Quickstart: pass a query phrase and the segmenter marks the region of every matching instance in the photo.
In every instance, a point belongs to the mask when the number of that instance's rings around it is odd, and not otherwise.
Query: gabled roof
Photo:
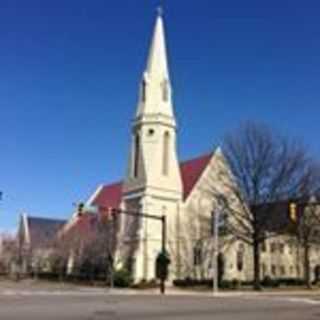
[[[183,196],[184,200],[188,197],[197,182],[208,164],[213,154],[211,153],[189,160],[180,163],[180,169],[183,186]],[[124,182],[120,181],[109,185],[105,185],[97,192],[95,196],[92,200],[91,204],[96,205],[103,207],[108,207],[117,208],[120,206],[122,193],[122,186]]]
[[[120,182],[116,182],[112,184],[102,186],[101,188],[93,199],[91,204],[99,206],[104,207],[118,208],[121,202],[122,188],[123,184],[121,180]]]
[[[193,189],[195,185],[201,176],[204,170],[207,166],[212,156],[212,153],[211,153],[193,159],[182,162],[180,165],[181,176],[183,184],[183,194],[185,200],[189,195]]]
[[[36,217],[27,216],[26,220],[30,238],[30,244],[38,246],[44,246],[54,239],[58,232],[64,225],[67,221],[66,220],[46,218]]]
[[[211,159],[213,154],[211,153],[189,160],[180,163],[180,169],[183,186],[183,199],[186,200],[195,186]],[[110,207],[113,208],[119,208],[121,203],[123,181],[119,181],[111,184],[100,186],[90,199],[89,201],[90,205],[95,205],[106,209]],[[85,213],[82,217],[77,217],[68,224],[63,232],[69,232],[72,230],[80,230],[85,233],[92,229],[93,219],[92,215]],[[106,213],[102,209],[99,214]]]
[[[81,239],[84,240],[89,241],[91,236],[95,234],[97,224],[98,220],[98,216],[93,214],[87,213],[82,214],[84,215],[78,216],[77,216],[75,220],[71,221],[70,225],[66,225],[67,229],[63,229],[59,236],[64,235],[67,233],[69,235],[85,234],[86,238]]]

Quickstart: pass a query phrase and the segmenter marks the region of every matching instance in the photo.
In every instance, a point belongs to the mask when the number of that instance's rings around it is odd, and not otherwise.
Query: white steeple
[[[146,67],[141,81],[137,112],[133,122],[131,134],[131,146],[127,176],[123,186],[122,207],[127,210],[158,214],[168,214],[174,222],[177,218],[183,196],[182,183],[176,148],[176,127],[172,103],[165,40],[164,28],[162,15],[159,13],[157,17]],[[150,279],[155,278],[154,265],[160,243],[161,231],[158,221],[151,221],[143,220],[138,223],[139,231],[137,235],[142,241],[134,244],[136,266],[135,273],[135,278],[142,279]],[[135,227],[128,219],[128,231]]]
[[[157,114],[161,114],[166,116],[173,117],[171,94],[171,88],[168,67],[166,47],[164,27],[163,19],[160,12],[157,16],[150,48],[146,68],[141,83],[140,95],[138,105],[136,117],[138,118],[144,115]]]
[[[127,177],[124,189],[125,192],[131,192],[134,190],[148,190],[149,195],[155,190],[158,192],[169,193],[171,197],[181,198],[182,187],[176,149],[176,125],[173,111],[166,50],[164,27],[162,15],[159,13],[157,17],[154,30],[146,68],[141,83],[137,112],[133,123],[131,152]]]
[[[155,26],[147,63],[147,67],[146,72],[150,78],[153,76],[160,76],[163,78],[169,78],[168,72],[167,59],[166,47],[164,31],[163,19],[161,15],[158,15]]]

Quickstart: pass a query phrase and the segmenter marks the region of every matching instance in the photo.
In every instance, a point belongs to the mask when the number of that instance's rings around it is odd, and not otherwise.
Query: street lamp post
[[[213,242],[214,240],[213,247],[213,259],[212,263],[213,267],[213,294],[217,294],[219,289],[218,286],[218,261],[219,243],[219,239],[218,235],[219,229],[218,223],[219,219],[219,214],[217,210],[214,212],[212,212],[212,222]]]

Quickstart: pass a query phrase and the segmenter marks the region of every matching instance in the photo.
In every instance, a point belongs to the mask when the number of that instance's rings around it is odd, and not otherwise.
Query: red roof
[[[186,199],[199,179],[210,160],[212,156],[211,152],[210,154],[205,155],[189,160],[180,163],[181,179],[182,177],[183,187],[183,193],[184,199]]]
[[[190,160],[188,160],[180,163],[180,167],[181,175],[183,186],[183,198],[186,199],[189,195],[197,182],[201,176],[204,170],[208,164],[213,154],[207,154]],[[91,203],[91,204],[96,205],[103,208],[119,208],[121,202],[123,181],[121,181],[108,185],[102,186],[100,190],[98,190]],[[85,231],[89,231],[93,221],[86,215],[78,218],[72,223],[73,227],[78,227],[82,231],[86,233]],[[105,213],[103,209],[99,213]]]
[[[102,186],[101,190],[99,190],[95,198],[93,199],[92,204],[95,205],[108,208],[109,207],[114,208],[118,208],[121,202],[122,188],[122,180],[121,182],[117,182],[109,185],[106,185]]]
[[[97,220],[97,216],[92,214],[84,213],[83,215],[79,216],[78,215],[74,221],[73,219],[67,229],[63,230],[61,234],[59,235],[68,236],[71,241],[75,241],[80,240],[80,238],[76,238],[81,234],[81,241],[85,241],[85,243],[89,243],[94,237],[96,233]],[[82,236],[85,235],[85,237]]]
[[[211,159],[212,154],[208,154],[189,160],[180,163],[180,168],[183,185],[183,194],[185,200],[192,190],[198,180]],[[97,205],[103,207],[108,207],[117,208],[120,206],[122,193],[122,186],[123,182],[121,181],[112,184],[103,186],[101,190],[97,194],[95,198],[93,199],[92,204]]]

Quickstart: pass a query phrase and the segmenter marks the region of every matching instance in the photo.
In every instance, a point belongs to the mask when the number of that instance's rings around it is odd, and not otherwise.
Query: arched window
[[[165,79],[162,83],[162,97],[163,101],[167,102],[169,98],[169,87],[167,79],[166,81]]]
[[[147,84],[145,79],[142,80],[141,89],[141,99],[144,103],[146,100],[146,90]]]
[[[134,146],[134,161],[133,172],[133,176],[136,178],[138,175],[139,166],[140,150],[140,138],[138,132],[135,137]]]
[[[162,171],[163,175],[168,175],[169,173],[169,151],[170,137],[169,132],[166,131],[164,134],[163,145],[163,158]]]
[[[237,254],[237,260],[236,262],[238,271],[242,271],[244,266],[244,253],[245,247],[244,249],[244,244],[240,243],[239,246]]]
[[[202,245],[201,241],[198,241],[194,247],[193,250],[193,258],[194,266],[198,266],[202,265],[203,261],[202,250]]]

